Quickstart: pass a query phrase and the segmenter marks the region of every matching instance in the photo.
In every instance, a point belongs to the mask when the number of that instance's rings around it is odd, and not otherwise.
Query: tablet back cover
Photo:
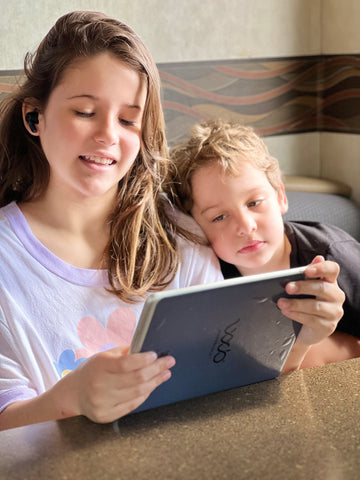
[[[149,398],[135,411],[140,411],[175,402],[274,378],[279,375],[300,329],[301,325],[282,315],[275,302],[279,296],[284,296],[284,286],[290,281],[304,278],[302,274],[292,276],[285,272],[280,278],[274,278],[237,284],[236,280],[219,282],[228,286],[224,287],[203,285],[193,292],[191,288],[152,294],[147,300],[132,343],[131,351],[156,351],[159,356],[170,354],[176,358],[176,364],[172,369],[172,378],[153,391]]]

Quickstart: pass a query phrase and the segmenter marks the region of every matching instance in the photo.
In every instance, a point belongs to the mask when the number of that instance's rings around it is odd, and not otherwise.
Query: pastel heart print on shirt
[[[75,359],[83,358],[87,358],[96,353],[118,346],[126,346],[130,344],[133,336],[136,324],[136,317],[134,312],[129,308],[117,308],[110,316],[105,329],[97,320],[92,317],[85,317],[80,320],[77,330],[80,339],[85,348],[76,350],[75,355]]]
[[[125,346],[130,345],[136,325],[136,317],[134,312],[129,308],[117,308],[109,317],[107,324],[105,329],[94,317],[84,317],[80,320],[77,330],[79,338],[84,347],[75,351],[68,349],[62,352],[57,363],[54,364],[61,378],[73,370],[82,362],[87,358],[96,353],[118,346]]]
[[[61,378],[73,370],[81,363],[85,360],[85,358],[81,358],[77,360],[75,360],[75,353],[71,350],[70,349],[62,352],[60,356],[59,361],[55,366]]]

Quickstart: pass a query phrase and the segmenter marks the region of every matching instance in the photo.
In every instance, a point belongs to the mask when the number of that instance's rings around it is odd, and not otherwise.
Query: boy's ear
[[[285,214],[288,210],[288,203],[287,196],[286,196],[284,184],[281,181],[280,187],[278,191],[278,201],[280,209],[281,214]]]
[[[39,134],[37,126],[39,122],[39,110],[36,106],[35,102],[31,99],[26,99],[22,105],[22,113],[24,125],[27,130],[30,134],[34,136],[38,136]]]

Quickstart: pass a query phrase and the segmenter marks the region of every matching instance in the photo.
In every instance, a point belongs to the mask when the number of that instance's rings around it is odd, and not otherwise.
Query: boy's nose
[[[242,212],[238,214],[236,220],[236,231],[238,235],[248,235],[255,231],[257,227],[256,222],[252,216],[252,215]]]

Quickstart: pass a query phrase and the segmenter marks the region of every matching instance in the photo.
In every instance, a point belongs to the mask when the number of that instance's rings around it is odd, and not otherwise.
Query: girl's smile
[[[93,155],[82,155],[81,154],[80,159],[89,164],[100,165],[114,165],[116,162],[116,160],[108,158],[109,157],[104,157]]]

